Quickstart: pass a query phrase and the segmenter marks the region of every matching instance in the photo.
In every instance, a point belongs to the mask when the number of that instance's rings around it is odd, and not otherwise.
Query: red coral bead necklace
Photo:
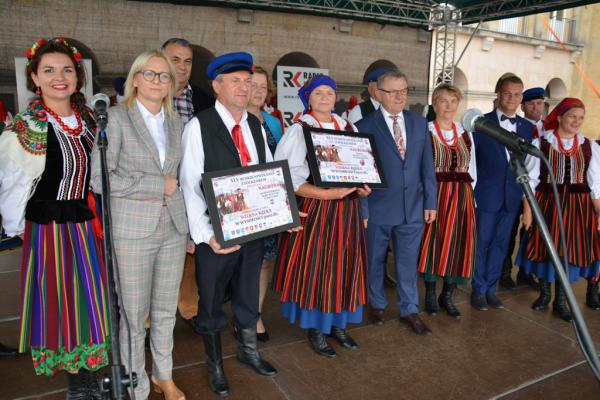
[[[61,117],[50,108],[48,107],[42,101],[42,105],[46,112],[52,116],[58,123],[64,131],[71,135],[77,136],[81,134],[83,127],[80,114],[76,109],[73,103],[71,103],[71,107],[76,118],[77,122],[77,127],[73,128],[69,128],[64,122]]]

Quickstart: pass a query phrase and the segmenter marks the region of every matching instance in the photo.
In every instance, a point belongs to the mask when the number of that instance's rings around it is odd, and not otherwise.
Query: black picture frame
[[[285,231],[300,225],[300,219],[290,172],[287,160],[284,160],[250,166],[209,172],[205,172],[202,177],[202,187],[215,237],[218,243],[223,247],[229,247],[265,237]],[[259,216],[252,217],[257,227],[253,225],[246,227],[242,226],[235,230],[235,237],[232,237],[231,230],[224,232],[224,220],[226,215],[238,212],[247,211],[246,217],[251,216],[250,212],[263,212],[268,208],[263,207],[254,211],[242,210],[224,213],[222,207],[220,211],[214,184],[217,180],[221,181],[228,178],[233,181],[234,179],[238,181],[239,187],[235,193],[228,192],[227,196],[241,195],[241,201],[244,205],[246,193],[250,199],[258,194],[267,192],[259,192],[257,187],[245,183],[259,172],[267,172],[271,171],[277,174],[277,169],[281,170],[282,184],[278,189],[275,185],[268,190],[285,190],[285,196],[289,210],[291,222],[275,226],[267,229],[257,228],[262,223]],[[219,193],[218,197],[227,195]],[[224,197],[219,200],[223,201]]]
[[[314,185],[325,188],[346,187],[350,188],[355,187],[361,187],[366,184],[373,189],[380,189],[387,188],[387,183],[375,141],[372,134],[364,133],[357,133],[345,131],[341,131],[304,126],[303,131],[307,149],[307,155],[308,163]],[[342,136],[352,139],[368,139],[370,146],[371,154],[375,163],[380,182],[346,181],[333,181],[330,179],[323,179],[321,171],[319,167],[320,163],[316,156],[317,146],[315,146],[312,135],[314,133],[327,135]]]

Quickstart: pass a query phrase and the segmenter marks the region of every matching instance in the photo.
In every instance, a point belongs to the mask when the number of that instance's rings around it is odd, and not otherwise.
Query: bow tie
[[[515,117],[509,117],[503,114],[501,116],[501,121],[509,120],[511,124],[516,124],[517,120],[517,118]]]

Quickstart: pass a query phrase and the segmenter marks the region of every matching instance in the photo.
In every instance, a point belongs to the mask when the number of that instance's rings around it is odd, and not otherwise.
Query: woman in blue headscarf
[[[345,330],[347,323],[360,323],[362,319],[362,307],[366,301],[366,274],[367,270],[366,238],[361,213],[359,196],[367,196],[371,191],[366,185],[362,188],[321,188],[313,185],[307,161],[307,148],[303,133],[303,126],[353,132],[357,129],[349,122],[332,112],[336,99],[336,82],[328,76],[320,75],[312,78],[298,91],[305,108],[304,115],[288,129],[278,145],[275,155],[276,160],[288,160],[295,192],[297,196],[299,210],[307,214],[301,231],[281,234],[274,278],[275,291],[281,292],[283,315],[292,323],[298,321],[300,326],[308,329],[308,338],[313,348],[318,354],[328,357],[336,357],[335,350],[326,342],[325,333],[334,338],[345,348],[354,349],[358,346]]]

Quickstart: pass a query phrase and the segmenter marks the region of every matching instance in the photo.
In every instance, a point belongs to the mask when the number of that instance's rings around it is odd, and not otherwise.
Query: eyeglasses
[[[154,81],[156,76],[158,76],[161,83],[167,83],[171,82],[172,78],[171,74],[168,72],[156,72],[152,70],[142,70],[138,72],[141,73],[143,77],[146,81],[152,82]]]
[[[388,90],[380,88],[379,88],[377,89],[389,95],[394,96],[400,95],[403,96],[407,96],[410,89],[406,88],[399,90]]]

